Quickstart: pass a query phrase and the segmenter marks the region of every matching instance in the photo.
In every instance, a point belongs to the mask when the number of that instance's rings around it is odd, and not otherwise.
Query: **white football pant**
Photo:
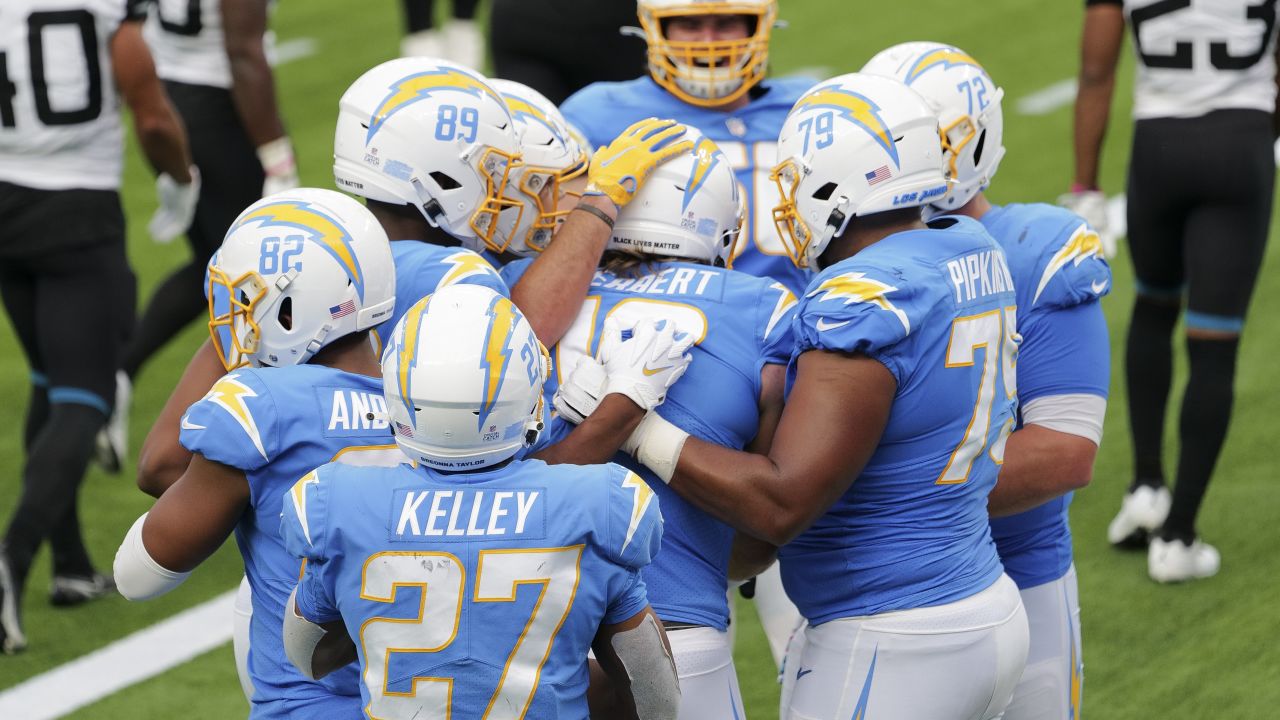
[[[1080,618],[1076,573],[1073,565],[1062,578],[1021,591],[1030,629],[1030,648],[1025,671],[1014,693],[1014,697],[1003,720],[1074,720],[1079,717],[1084,676],[1083,671]]]
[[[668,630],[667,634],[680,683],[681,698],[678,720],[741,720],[746,717],[737,680],[728,633],[705,627]]]
[[[1023,672],[1028,650],[1028,624],[1016,585],[1004,574],[993,585],[969,598],[943,605],[831,621],[806,628],[789,647],[784,676],[782,717],[791,720],[841,720],[873,718],[906,718],[936,720],[991,720],[1001,717]]]
[[[252,612],[252,597],[250,585],[246,575],[241,581],[235,600],[233,614],[233,653],[241,687],[246,699],[251,701],[254,689],[248,670],[248,657],[250,645],[250,631]]]

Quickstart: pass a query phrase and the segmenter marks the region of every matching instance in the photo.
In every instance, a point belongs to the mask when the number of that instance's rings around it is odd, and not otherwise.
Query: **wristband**
[[[256,151],[260,164],[267,175],[274,175],[292,173],[296,168],[296,162],[293,150],[289,138],[285,135],[257,147]]]
[[[1074,194],[1075,193],[1097,191],[1100,189],[1096,186],[1087,186],[1077,182],[1073,182],[1070,187],[1070,192]]]
[[[574,207],[577,210],[582,210],[597,217],[607,225],[612,232],[616,221],[605,212],[596,207],[583,203],[581,203]]]

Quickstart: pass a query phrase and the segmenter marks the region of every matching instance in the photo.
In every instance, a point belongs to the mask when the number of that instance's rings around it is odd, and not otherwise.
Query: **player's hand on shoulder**
[[[631,331],[631,336],[625,339],[622,326],[612,318],[605,321],[598,358],[582,357],[553,396],[553,405],[563,418],[576,424],[592,414],[606,395],[616,392],[625,395],[647,412],[665,401],[667,390],[683,375],[692,359],[688,352],[694,338],[689,334],[681,334],[673,321],[641,320]]]
[[[687,128],[673,120],[649,118],[631,125],[609,144],[598,149],[592,159],[588,171],[589,185],[586,193],[605,195],[620,207],[628,203],[656,167],[669,158],[688,151],[693,147]]]
[[[300,186],[300,182],[294,152],[290,141],[287,135],[263,144],[257,148],[257,154],[265,175],[262,193],[264,197],[280,192],[294,189]]]
[[[1069,210],[1087,222],[1102,240],[1105,256],[1109,258],[1114,257],[1117,250],[1116,239],[1109,226],[1108,211],[1108,200],[1102,191],[1094,189],[1092,190],[1076,190],[1060,195],[1057,200],[1058,205]]]
[[[624,340],[622,326],[613,318],[605,321],[599,355],[606,374],[606,380],[602,396],[614,393],[624,394],[646,411],[654,409],[665,400],[667,391],[685,372],[692,360],[689,350],[695,338],[689,333],[681,334],[672,320],[655,321],[649,318],[639,321],[631,331],[631,337]]]
[[[191,181],[185,184],[179,182],[167,173],[162,173],[157,177],[156,189],[159,206],[148,223],[148,232],[157,243],[167,244],[187,231],[193,220],[201,186],[199,171],[192,165],[189,169]]]

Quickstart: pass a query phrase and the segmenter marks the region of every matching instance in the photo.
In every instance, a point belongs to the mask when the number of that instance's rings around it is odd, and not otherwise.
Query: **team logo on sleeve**
[[[895,315],[909,334],[910,324],[907,315],[893,304],[886,296],[899,288],[867,277],[862,272],[851,272],[829,278],[808,294],[809,298],[825,292],[818,302],[823,302],[835,299],[844,299],[844,304],[861,303],[869,303]],[[829,326],[833,328],[844,324]]]
[[[645,481],[634,472],[628,472],[622,483],[623,487],[632,490],[633,495],[631,515],[627,531],[620,552],[624,552],[629,545],[654,495],[653,491]]]
[[[389,93],[376,108],[369,123],[366,139],[366,145],[392,115],[413,103],[431,96],[435,93],[450,92],[462,92],[478,98],[488,95],[505,109],[506,105],[496,92],[476,76],[455,68],[442,68],[435,70],[414,74],[401,79],[392,85]]]
[[[854,124],[868,133],[890,157],[896,167],[901,167],[895,141],[887,125],[881,116],[879,106],[861,94],[843,89],[833,84],[814,89],[799,100],[793,109],[793,113],[802,108],[822,108],[836,111],[836,115]]]
[[[289,492],[298,520],[308,544],[312,544],[309,532],[309,520],[306,507],[306,486],[320,483],[316,471],[312,471],[297,481]]]
[[[310,203],[294,201],[282,201],[264,205],[243,216],[232,230],[256,221],[261,227],[278,226],[302,232],[307,240],[316,243],[335,259],[346,272],[360,299],[364,298],[364,280],[362,271],[354,250],[350,234],[332,218]],[[284,272],[290,268],[281,266],[280,270]]]
[[[1048,263],[1042,275],[1032,302],[1035,303],[1054,275],[1069,263],[1077,266],[1090,257],[1099,258],[1103,257],[1103,247],[1099,235],[1087,226],[1082,224],[1074,232]],[[1105,289],[1105,283],[1099,288],[1094,289],[1095,294]]]
[[[799,302],[792,292],[780,283],[775,282],[770,285],[770,288],[778,290],[780,294],[765,330],[764,337],[768,338],[771,334],[774,328],[784,315]]]
[[[499,296],[494,298],[488,311],[490,321],[486,334],[484,351],[480,367],[483,372],[484,386],[483,400],[478,417],[478,428],[483,429],[489,414],[495,409],[507,366],[512,354],[510,340],[516,326],[517,312],[514,305],[507,298]]]
[[[444,275],[437,285],[437,289],[456,283],[468,277],[484,275],[498,276],[491,266],[482,256],[470,251],[460,251],[443,259],[443,262],[452,268]]]
[[[247,398],[258,397],[253,390],[238,380],[238,374],[229,374],[217,381],[204,399],[226,410],[245,432],[263,458],[269,460],[264,448],[256,422],[247,405]]]
[[[972,66],[985,73],[981,65],[973,58],[955,48],[939,48],[926,53],[918,58],[908,71],[903,81],[906,85],[910,85],[927,71],[934,67],[940,66],[947,68],[963,65]]]

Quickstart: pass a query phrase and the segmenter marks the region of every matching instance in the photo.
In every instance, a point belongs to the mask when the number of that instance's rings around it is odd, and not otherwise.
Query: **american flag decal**
[[[397,421],[395,424],[397,431],[402,435],[406,437],[413,438],[413,431],[409,426]]]
[[[354,300],[348,300],[338,305],[330,307],[329,310],[332,319],[338,319],[354,313]]]
[[[865,174],[865,178],[870,186],[874,186],[890,178],[889,168],[885,165]]]

